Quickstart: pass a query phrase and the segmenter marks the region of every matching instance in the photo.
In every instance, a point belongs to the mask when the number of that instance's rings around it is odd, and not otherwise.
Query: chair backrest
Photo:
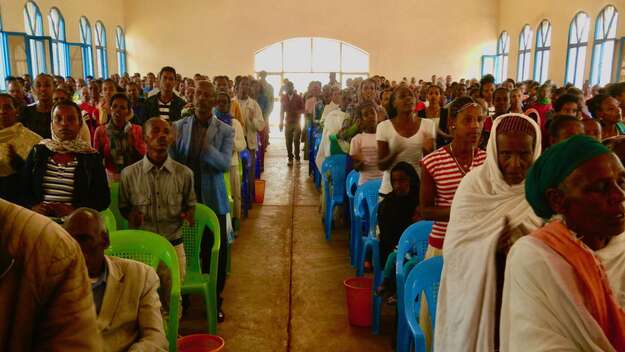
[[[194,217],[195,221],[193,226],[185,224],[182,229],[182,233],[186,259],[186,269],[188,273],[192,272],[201,273],[201,267],[200,258],[201,242],[203,238],[204,229],[208,227],[212,233],[214,238],[213,245],[211,249],[211,274],[213,271],[217,272],[218,254],[220,246],[220,227],[218,218],[212,209],[201,203],[196,203]]]
[[[332,196],[334,200],[342,201],[345,194],[345,185],[346,171],[347,155],[332,155],[327,157],[322,164],[322,174],[325,179],[325,173],[329,172],[331,176],[331,180],[333,188],[332,192]]]
[[[119,207],[119,190],[120,184],[117,182],[112,182],[109,184],[110,192],[110,203],[109,208],[114,215],[116,222],[116,230],[123,230],[128,229],[128,222],[121,214]]]
[[[346,182],[346,192],[349,199],[353,201],[358,185],[359,176],[359,172],[358,171],[354,169],[347,175]]]
[[[377,179],[373,180],[370,180],[359,186],[356,192],[354,200],[354,211],[355,215],[361,218],[369,218],[369,229],[374,231],[377,223],[377,208],[379,197],[379,190],[382,183],[382,179]]]
[[[121,230],[109,234],[110,238],[110,245],[105,254],[138,261],[148,265],[157,270],[160,261],[167,267],[171,274],[171,282],[169,320],[166,324],[166,330],[170,346],[170,350],[175,350],[175,346],[179,323],[178,316],[180,300],[181,288],[180,276],[178,258],[175,249],[168,240],[157,234],[148,231],[136,230]]]
[[[105,226],[106,228],[109,233],[113,232],[117,230],[117,226],[115,217],[113,213],[110,209],[106,209],[100,213],[104,220]]]
[[[398,288],[403,285],[405,276],[404,267],[404,262],[406,254],[409,253],[416,259],[415,262],[420,262],[424,259],[428,246],[428,240],[432,229],[433,221],[420,221],[409,226],[403,233],[398,243],[396,262],[396,276]]]
[[[404,306],[405,318],[409,326],[415,337],[415,341],[422,341],[425,346],[425,338],[418,322],[418,317],[420,313],[420,304],[423,300],[418,298],[424,292],[427,302],[429,315],[432,323],[432,332],[435,332],[435,323],[438,292],[443,265],[443,256],[436,256],[423,261],[416,265],[410,272],[405,283],[404,290]],[[418,351],[420,350],[416,345]]]

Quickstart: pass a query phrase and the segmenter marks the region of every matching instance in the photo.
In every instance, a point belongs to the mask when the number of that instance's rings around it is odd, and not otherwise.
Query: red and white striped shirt
[[[465,173],[451,153],[447,145],[426,156],[422,161],[423,168],[427,170],[434,180],[435,188],[435,206],[440,207],[450,207],[456,191]],[[448,222],[435,221],[429,239],[429,244],[438,249],[442,249]],[[483,164],[487,154],[479,148],[475,150],[470,170]]]

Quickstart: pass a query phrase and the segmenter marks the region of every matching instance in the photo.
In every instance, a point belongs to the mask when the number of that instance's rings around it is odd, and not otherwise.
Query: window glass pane
[[[293,38],[283,42],[284,46],[284,71],[297,72],[310,72],[312,68],[311,61],[311,38]]]
[[[578,57],[576,71],[577,72],[575,82],[574,81],[575,86],[576,86],[581,89],[583,87],[584,75],[585,63],[587,46],[585,46],[578,49],[577,56]]]
[[[11,74],[15,76],[21,76],[28,73],[25,39],[21,36],[9,35],[7,36],[8,42],[9,55],[9,59],[11,70]]]
[[[268,72],[282,72],[282,44],[283,43],[279,42],[263,49],[255,54],[255,71],[258,72],[264,70]]]
[[[334,40],[322,38],[313,38],[313,49],[312,53],[313,55],[312,60],[313,66],[312,68],[314,72],[336,72],[340,71],[340,42]]]
[[[75,46],[73,45],[69,47],[71,66],[71,76],[75,78],[83,77],[84,73],[83,68],[83,59],[82,48],[79,46]]]
[[[364,52],[350,45],[342,44],[341,63],[343,72],[369,72],[369,56]]]

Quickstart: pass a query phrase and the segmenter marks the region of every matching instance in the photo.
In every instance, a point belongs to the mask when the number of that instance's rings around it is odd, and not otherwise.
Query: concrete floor
[[[218,334],[226,340],[226,351],[391,351],[391,338],[394,315],[392,308],[384,305],[380,336],[373,336],[370,329],[351,327],[348,323],[343,280],[355,274],[349,263],[347,230],[343,229],[334,230],[331,242],[325,242],[319,209],[319,195],[308,175],[308,162],[303,160],[301,165],[288,168],[283,138],[274,138],[269,148],[263,178],[267,181],[264,205],[254,205],[247,219],[243,220],[240,233],[232,248],[232,268],[226,284],[223,309],[227,320],[218,326]],[[180,333],[184,335],[200,332],[205,329],[202,300],[192,296],[192,307],[181,322]]]

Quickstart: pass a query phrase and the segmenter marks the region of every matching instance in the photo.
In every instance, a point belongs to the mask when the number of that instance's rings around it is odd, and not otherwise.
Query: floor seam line
[[[292,329],[292,303],[293,281],[293,249],[294,227],[295,199],[295,193],[297,189],[296,184],[299,180],[299,172],[293,172],[292,175],[293,178],[291,183],[290,202],[289,201],[290,209],[290,222],[289,255],[289,286],[288,309],[287,334],[287,347],[286,351],[289,352],[291,351]]]

